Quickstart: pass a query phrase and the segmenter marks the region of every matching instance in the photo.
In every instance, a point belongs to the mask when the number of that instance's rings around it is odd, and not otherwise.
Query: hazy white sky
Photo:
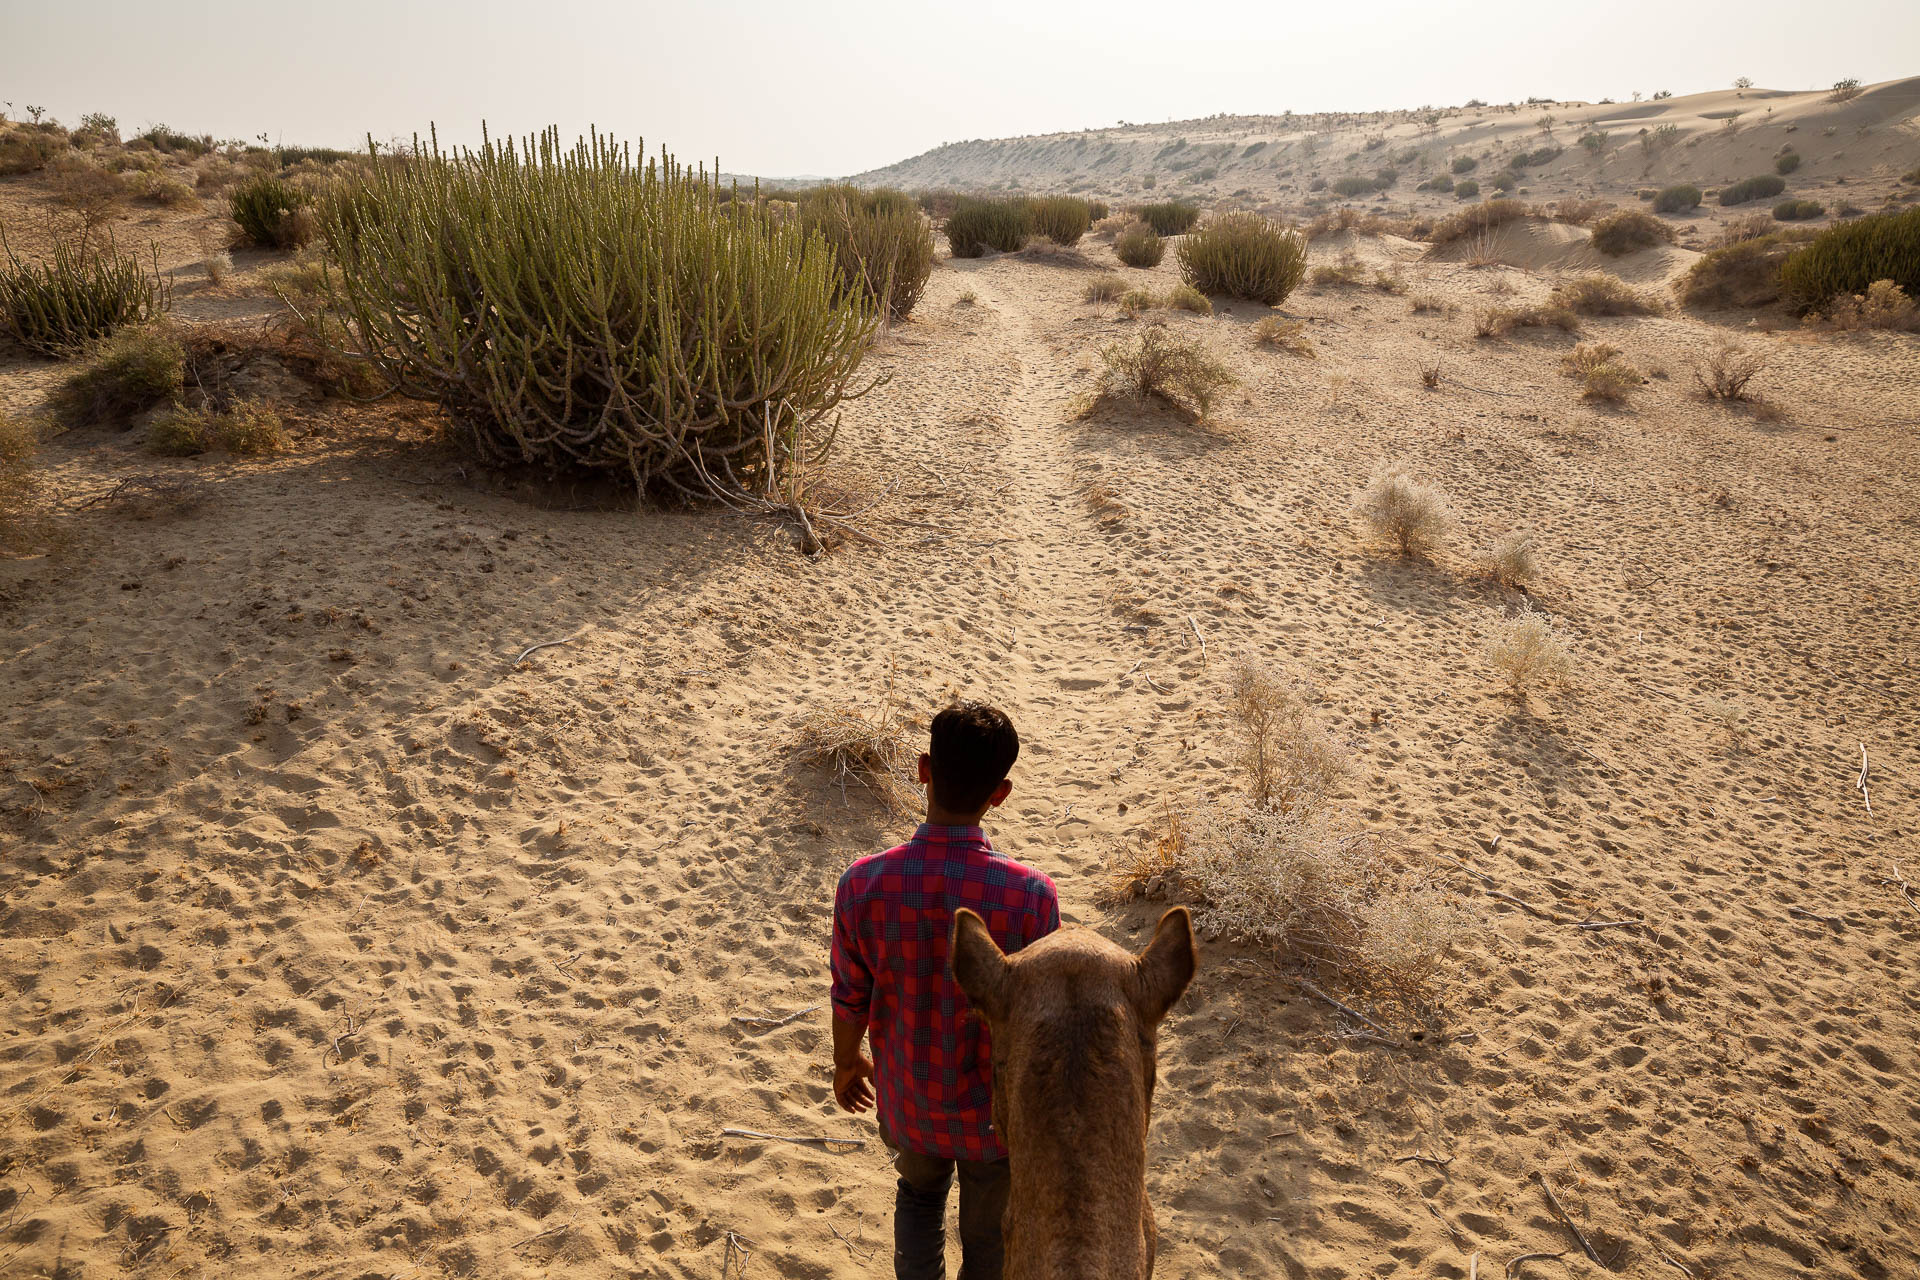
[[[1229,113],[1391,108],[1528,97],[1585,98],[1724,87],[1744,73],[1766,88],[1821,87],[1847,75],[1868,83],[1920,73],[1920,0],[1503,0],[1474,4],[1416,0],[1221,3],[1210,0],[972,0],[968,2],[747,0],[670,4],[585,0],[200,0],[0,0],[0,100],[41,105],[65,122],[96,109],[117,116],[125,133],[158,121],[194,133],[344,147],[439,126],[442,140],[473,141],[483,118],[497,132],[524,132],[555,122],[570,136],[590,124],[744,173],[840,175],[886,164],[947,141]]]

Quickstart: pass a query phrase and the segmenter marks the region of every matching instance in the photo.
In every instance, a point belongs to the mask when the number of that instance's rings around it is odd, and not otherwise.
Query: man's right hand
[[[874,1074],[873,1063],[864,1053],[857,1053],[851,1062],[835,1064],[833,1084],[834,1096],[841,1107],[851,1113],[861,1113],[871,1108],[874,1101],[873,1091],[869,1083]]]

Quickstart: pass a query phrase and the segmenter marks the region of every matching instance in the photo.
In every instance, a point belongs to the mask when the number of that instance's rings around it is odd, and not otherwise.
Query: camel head
[[[1153,1228],[1145,1193],[1145,1142],[1156,1073],[1157,1027],[1195,974],[1196,952],[1188,911],[1179,907],[1165,912],[1149,944],[1137,957],[1089,929],[1060,929],[1012,955],[1002,954],[979,915],[963,909],[954,914],[949,952],[954,979],[989,1026],[992,1054],[994,1123],[1011,1156],[1013,1186],[1006,1235],[1008,1278],[1088,1274],[1119,1278],[1152,1274]]]

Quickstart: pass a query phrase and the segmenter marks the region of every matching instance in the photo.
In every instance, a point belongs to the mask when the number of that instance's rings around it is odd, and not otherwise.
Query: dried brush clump
[[[1088,303],[1106,303],[1115,301],[1129,291],[1129,284],[1123,277],[1110,273],[1106,273],[1089,282],[1084,291],[1083,296]]]
[[[1563,367],[1568,375],[1581,380],[1583,398],[1617,403],[1626,400],[1630,392],[1642,385],[1644,379],[1640,371],[1622,359],[1619,349],[1605,343],[1580,343],[1562,359]]]
[[[36,457],[37,433],[27,420],[0,410],[0,548],[11,548],[31,541],[32,509],[45,485]]]
[[[1387,460],[1377,466],[1355,501],[1355,511],[1380,539],[1394,545],[1403,557],[1427,553],[1436,548],[1455,523],[1444,489],[1416,480],[1405,463]]]
[[[1805,320],[1808,325],[1821,324],[1837,330],[1873,329],[1900,332],[1920,332],[1920,308],[1902,287],[1890,280],[1881,280],[1873,283],[1864,294],[1856,294],[1835,299],[1824,314],[1810,313]]]
[[[1591,227],[1591,244],[1596,251],[1609,256],[1618,256],[1672,242],[1675,234],[1671,226],[1659,218],[1636,209],[1624,209],[1600,219]]]
[[[1752,379],[1765,369],[1767,361],[1763,355],[1750,352],[1733,344],[1721,343],[1706,358],[1695,365],[1694,379],[1702,394],[1710,400],[1731,401],[1745,401],[1751,399],[1747,388]]]
[[[224,410],[177,408],[155,422],[147,442],[150,451],[166,456],[188,457],[220,449],[237,456],[259,456],[281,452],[289,444],[279,416],[270,407],[255,401],[237,400]]]
[[[1524,588],[1536,581],[1539,573],[1535,540],[1531,533],[1524,531],[1511,531],[1497,538],[1480,554],[1478,567],[1483,576],[1505,587]]]
[[[553,128],[516,146],[489,139],[477,151],[425,152],[331,195],[320,210],[330,255],[328,310],[345,319],[355,352],[396,388],[443,405],[484,461],[503,466],[589,471],[802,518],[779,493],[833,447],[840,406],[872,389],[857,377],[880,314],[863,290],[847,291],[826,243],[748,200],[727,200],[706,175],[663,157],[643,164],[605,134],[565,147]]]
[[[1438,246],[1490,231],[1509,222],[1542,218],[1540,212],[1520,201],[1505,199],[1496,199],[1465,207],[1439,222],[1432,231],[1431,242]]]
[[[1512,695],[1523,700],[1530,690],[1545,686],[1562,686],[1570,679],[1572,666],[1565,640],[1554,627],[1550,617],[1535,612],[1528,605],[1512,618],[1496,618],[1488,627],[1485,649],[1486,659],[1500,674]]]
[[[1139,402],[1158,400],[1168,404],[1197,422],[1204,422],[1216,396],[1238,383],[1237,377],[1198,340],[1181,337],[1156,324],[1143,329],[1135,338],[1113,344],[1101,351],[1104,367],[1091,408],[1106,399],[1123,398]]]
[[[52,397],[53,414],[62,427],[71,429],[95,425],[125,426],[132,417],[161,402],[177,397],[185,386],[186,354],[175,332],[164,324],[122,330],[95,348],[87,366],[65,380]]]
[[[847,800],[849,783],[857,785],[877,798],[888,810],[901,817],[913,814],[921,795],[914,771],[918,755],[910,731],[916,727],[902,713],[897,704],[890,679],[877,713],[869,714],[847,706],[813,710],[800,718],[792,746],[804,763],[823,769]]]
[[[1521,328],[1554,328],[1566,332],[1576,332],[1579,326],[1578,317],[1566,306],[1550,303],[1545,305],[1486,308],[1475,314],[1475,335],[1482,338],[1503,336]]]
[[[1252,335],[1256,343],[1277,348],[1295,355],[1311,358],[1316,357],[1316,351],[1310,339],[1305,336],[1305,321],[1289,319],[1278,315],[1267,315],[1252,326]]]
[[[1368,276],[1367,269],[1351,249],[1343,251],[1333,263],[1323,264],[1314,268],[1311,274],[1311,282],[1317,288],[1334,288],[1357,287],[1365,283]]]
[[[1254,661],[1241,661],[1230,672],[1228,712],[1236,733],[1236,756],[1248,798],[1258,808],[1283,812],[1322,807],[1340,782],[1352,772],[1351,756],[1346,748],[1320,726],[1312,708],[1312,691],[1302,683]]]
[[[1581,316],[1615,316],[1659,314],[1664,309],[1658,299],[1634,289],[1617,278],[1606,274],[1596,272],[1580,276],[1556,286],[1554,300]]]

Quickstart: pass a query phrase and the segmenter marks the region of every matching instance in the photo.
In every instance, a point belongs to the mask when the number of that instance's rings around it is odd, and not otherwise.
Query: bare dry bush
[[[1748,385],[1766,366],[1767,360],[1762,354],[1752,353],[1732,344],[1722,343],[1704,360],[1695,365],[1694,378],[1703,395],[1712,400],[1735,401],[1749,400]]]
[[[1554,627],[1550,618],[1527,607],[1511,618],[1498,618],[1489,627],[1485,652],[1487,660],[1499,671],[1510,692],[1522,700],[1530,690],[1538,687],[1564,685],[1571,676],[1571,660],[1564,640]]]
[[[1336,287],[1356,287],[1366,282],[1368,273],[1366,268],[1352,250],[1345,250],[1333,264],[1324,264],[1313,269],[1310,282],[1317,288]]]
[[[1514,307],[1495,307],[1482,309],[1475,316],[1475,335],[1484,338],[1504,336],[1519,328],[1556,328],[1566,332],[1577,331],[1579,324],[1578,317],[1568,307],[1551,304]]]
[[[1268,315],[1255,323],[1252,329],[1252,336],[1257,343],[1278,348],[1292,354],[1312,358],[1317,355],[1311,340],[1305,336],[1305,321],[1286,319],[1278,315]]]
[[[1561,360],[1565,371],[1583,383],[1583,398],[1617,402],[1625,400],[1630,392],[1643,384],[1643,374],[1622,358],[1619,349],[1605,343],[1580,343]]]
[[[1415,480],[1404,463],[1389,461],[1378,464],[1356,501],[1355,509],[1378,537],[1396,546],[1402,557],[1432,551],[1452,527],[1454,519],[1443,489]]]
[[[1320,726],[1312,709],[1313,693],[1305,684],[1254,661],[1241,661],[1229,676],[1229,710],[1238,740],[1238,762],[1244,776],[1247,796],[1257,808],[1283,812],[1323,806],[1337,784],[1353,770],[1349,752]]]
[[[1539,571],[1532,534],[1524,531],[1512,531],[1500,536],[1481,553],[1478,566],[1483,575],[1507,587],[1525,587],[1536,579]]]
[[[1658,314],[1664,309],[1657,299],[1632,288],[1616,277],[1597,272],[1578,277],[1557,286],[1554,291],[1555,301],[1578,314],[1585,316],[1616,316]]]
[[[1866,293],[1842,296],[1831,303],[1824,316],[1811,312],[1804,322],[1810,325],[1823,324],[1837,330],[1875,329],[1902,332],[1920,331],[1920,308],[1901,286],[1890,280],[1879,280],[1870,285]]]
[[[1215,397],[1239,379],[1198,340],[1179,337],[1157,324],[1143,330],[1133,341],[1111,344],[1100,353],[1105,366],[1090,410],[1104,400],[1121,397],[1136,401],[1161,400],[1199,422],[1204,421]]]
[[[846,800],[850,782],[866,790],[897,816],[911,816],[921,797],[914,769],[918,754],[908,730],[915,728],[896,702],[891,675],[877,712],[871,714],[843,705],[810,711],[800,718],[793,746],[802,761],[825,771]]]
[[[217,287],[223,286],[230,277],[233,270],[233,262],[230,253],[225,250],[221,250],[208,255],[201,264],[212,286]]]
[[[1433,313],[1445,315],[1451,315],[1456,309],[1453,304],[1435,295],[1422,293],[1412,295],[1409,300],[1411,313],[1418,314]]]
[[[1108,273],[1100,276],[1088,283],[1083,295],[1086,301],[1092,303],[1104,303],[1116,301],[1130,290],[1126,280],[1116,274]]]

